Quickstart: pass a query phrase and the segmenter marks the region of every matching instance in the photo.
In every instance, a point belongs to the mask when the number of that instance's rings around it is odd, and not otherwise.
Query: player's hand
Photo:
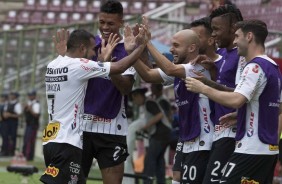
[[[67,43],[69,36],[69,31],[64,29],[60,29],[62,30],[57,31],[56,36],[53,36],[52,39],[57,53],[60,55],[64,56],[67,51]]]
[[[188,77],[185,80],[185,85],[187,89],[187,90],[191,91],[195,93],[201,93],[202,90],[205,86],[205,84],[204,84],[200,81],[194,78]]]
[[[111,57],[113,51],[116,46],[120,40],[120,37],[116,34],[111,33],[108,39],[108,40],[107,44],[103,38],[102,41],[101,48],[98,54],[98,60],[101,61],[112,61],[115,59]]]
[[[235,126],[237,123],[237,112],[232,112],[234,113],[230,113],[223,116],[219,118],[219,122],[221,126],[222,125],[225,128],[227,128]]]
[[[205,63],[205,61],[210,61],[210,58],[205,55],[198,55],[196,58],[188,62],[192,65],[193,65]]]
[[[132,29],[128,26],[130,25],[126,25],[124,29],[124,42],[125,50],[129,53],[130,53],[136,48],[140,45],[146,44],[145,35],[145,31],[141,24],[139,28],[138,29],[138,33],[135,37],[133,34],[133,33]]]
[[[206,78],[205,75],[204,76],[201,72],[197,71],[193,71],[193,73],[196,75],[192,77],[200,81],[205,84],[207,84],[207,83],[209,79]]]

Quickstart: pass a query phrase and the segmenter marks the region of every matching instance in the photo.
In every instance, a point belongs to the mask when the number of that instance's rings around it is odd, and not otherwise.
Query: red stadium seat
[[[30,22],[30,12],[26,11],[20,11],[18,15],[17,16],[17,21],[18,23],[27,24]]]
[[[49,10],[48,9],[49,4],[48,0],[39,0],[39,1],[36,5],[36,10],[45,11]]]
[[[58,16],[56,23],[59,24],[67,24],[69,21],[69,16],[68,18],[69,14],[68,13],[62,12],[59,14],[59,18]]]
[[[90,5],[88,7],[88,12],[94,13],[98,13],[100,11],[101,1],[99,0],[94,0],[94,2],[93,0],[91,4],[90,2]]]
[[[35,0],[26,0],[26,3],[24,5],[24,9],[27,10],[35,10],[36,6],[35,5]]]
[[[41,12],[36,12],[32,13],[32,14],[30,18],[30,22],[33,24],[42,24],[43,22],[43,13]]]
[[[61,1],[59,0],[52,0],[52,3],[49,3],[49,10],[52,11],[57,11],[55,12],[61,11]]]
[[[15,23],[17,20],[17,11],[13,10],[9,11],[6,17],[5,23],[6,22],[11,23]]]
[[[69,12],[73,12],[74,8],[74,1],[72,0],[66,0],[64,4],[62,6],[62,11]]]
[[[75,12],[79,12],[86,13],[88,10],[88,4],[86,0],[81,0],[77,2],[74,6],[74,10]]]
[[[46,24],[55,24],[56,22],[55,16],[56,16],[55,12],[47,12],[44,17],[43,19],[43,23]]]

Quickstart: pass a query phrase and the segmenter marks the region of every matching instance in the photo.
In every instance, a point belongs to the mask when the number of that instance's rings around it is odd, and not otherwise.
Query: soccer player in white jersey
[[[213,127],[209,117],[210,110],[208,98],[203,95],[197,95],[194,93],[186,93],[185,84],[182,79],[188,76],[195,76],[194,72],[199,72],[209,78],[210,78],[209,72],[202,66],[198,64],[194,66],[188,63],[189,61],[195,59],[198,55],[200,42],[196,33],[188,29],[177,32],[172,38],[171,41],[172,45],[170,50],[174,57],[174,64],[168,60],[165,56],[158,52],[156,48],[148,41],[147,48],[156,62],[156,64],[161,68],[151,69],[145,65],[139,60],[134,65],[136,71],[140,74],[141,78],[147,82],[154,83],[162,83],[166,85],[174,84],[174,87],[176,102],[179,108],[180,122],[180,140],[184,142],[183,151],[183,155],[182,179],[183,183],[200,183],[203,178],[209,155],[209,151],[211,147]],[[147,35],[150,39],[150,33],[147,29]],[[126,32],[124,33],[131,34]]]
[[[111,74],[117,74],[123,72],[134,63],[143,51],[145,47],[144,31],[140,30],[139,35],[137,35],[140,45],[128,56],[124,58],[119,62],[115,63],[107,62],[94,62],[87,59],[93,57],[95,53],[94,49],[95,45],[94,35],[84,30],[74,30],[71,34],[67,42],[67,51],[65,56],[59,56],[48,64],[45,77],[46,87],[46,93],[49,117],[49,122],[43,133],[43,152],[45,161],[46,169],[40,180],[44,183],[50,184],[57,183],[86,183],[81,171],[82,147],[82,134],[81,125],[85,93],[88,79],[95,77],[107,77]],[[102,58],[106,61],[110,58],[111,52],[118,42],[117,35],[110,34],[107,46],[102,48],[104,53]]]
[[[223,59],[224,58],[220,55],[216,53],[215,39],[212,36],[212,30],[209,17],[205,17],[196,20],[190,23],[191,28],[190,29],[194,31],[198,36],[200,41],[199,54],[205,54],[212,61],[217,65],[217,63],[221,63]],[[179,142],[178,142],[176,151],[174,159],[173,170],[173,180],[176,181],[180,182],[181,160],[182,151],[182,147],[183,143]],[[201,76],[198,77],[201,78]]]
[[[258,183],[271,184],[278,153],[278,119],[280,103],[281,87],[281,74],[278,65],[271,59],[265,55],[265,48],[264,43],[268,33],[267,27],[265,23],[259,20],[249,20],[247,21],[242,21],[236,24],[237,30],[235,34],[234,44],[238,46],[238,54],[245,57],[248,63],[244,69],[239,82],[234,92],[225,92],[214,89],[205,85],[196,79],[190,78],[186,78],[186,85],[188,90],[204,94],[216,102],[229,107],[238,108],[236,140],[236,147],[234,152],[229,159],[225,167],[220,183]]]

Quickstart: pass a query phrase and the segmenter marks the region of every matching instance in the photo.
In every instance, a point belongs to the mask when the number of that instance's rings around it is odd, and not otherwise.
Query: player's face
[[[188,53],[187,50],[187,44],[183,43],[183,38],[181,42],[181,37],[179,36],[175,36],[175,34],[172,38],[171,42],[171,46],[170,51],[172,53],[173,57],[173,62],[176,64],[180,64],[184,63],[184,62],[186,59]]]
[[[206,54],[206,51],[209,44],[209,38],[212,36],[209,36],[207,32],[205,27],[203,26],[198,26],[196,27],[192,27],[191,30],[192,30],[198,35],[200,42],[199,50],[199,54]]]
[[[96,55],[95,50],[95,42],[94,38],[91,38],[90,40],[90,44],[88,48],[86,48],[86,51],[84,55],[84,58],[91,59]]]
[[[123,21],[121,16],[117,14],[110,14],[101,12],[99,15],[99,30],[102,36],[105,39],[106,43],[111,33],[120,34],[119,31],[120,29],[123,25]]]
[[[247,55],[248,47],[248,42],[245,35],[244,34],[241,29],[238,29],[235,33],[235,38],[233,43],[238,47],[238,55],[242,56],[246,56]]]
[[[230,46],[230,44],[232,44],[234,36],[234,31],[232,34],[231,27],[231,26],[226,17],[214,17],[211,22],[211,26],[213,30],[212,35],[215,39],[218,46],[218,47],[222,48],[226,48]]]

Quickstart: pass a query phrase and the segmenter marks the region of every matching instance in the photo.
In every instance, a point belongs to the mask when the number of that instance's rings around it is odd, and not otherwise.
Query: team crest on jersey
[[[256,65],[252,68],[252,70],[254,73],[258,73],[259,69],[259,67],[260,66]]]
[[[47,141],[51,140],[55,139],[60,129],[60,122],[50,122],[43,131],[43,135],[42,140],[44,142],[49,142]]]
[[[250,137],[252,137],[254,132],[254,129],[253,128],[249,128],[247,132],[247,136]]]
[[[56,177],[59,173],[59,169],[55,167],[48,166],[45,171],[45,174],[48,175],[53,176],[51,177]]]
[[[241,180],[241,184],[258,184],[260,183],[254,180],[249,180],[244,178],[244,179]]]

